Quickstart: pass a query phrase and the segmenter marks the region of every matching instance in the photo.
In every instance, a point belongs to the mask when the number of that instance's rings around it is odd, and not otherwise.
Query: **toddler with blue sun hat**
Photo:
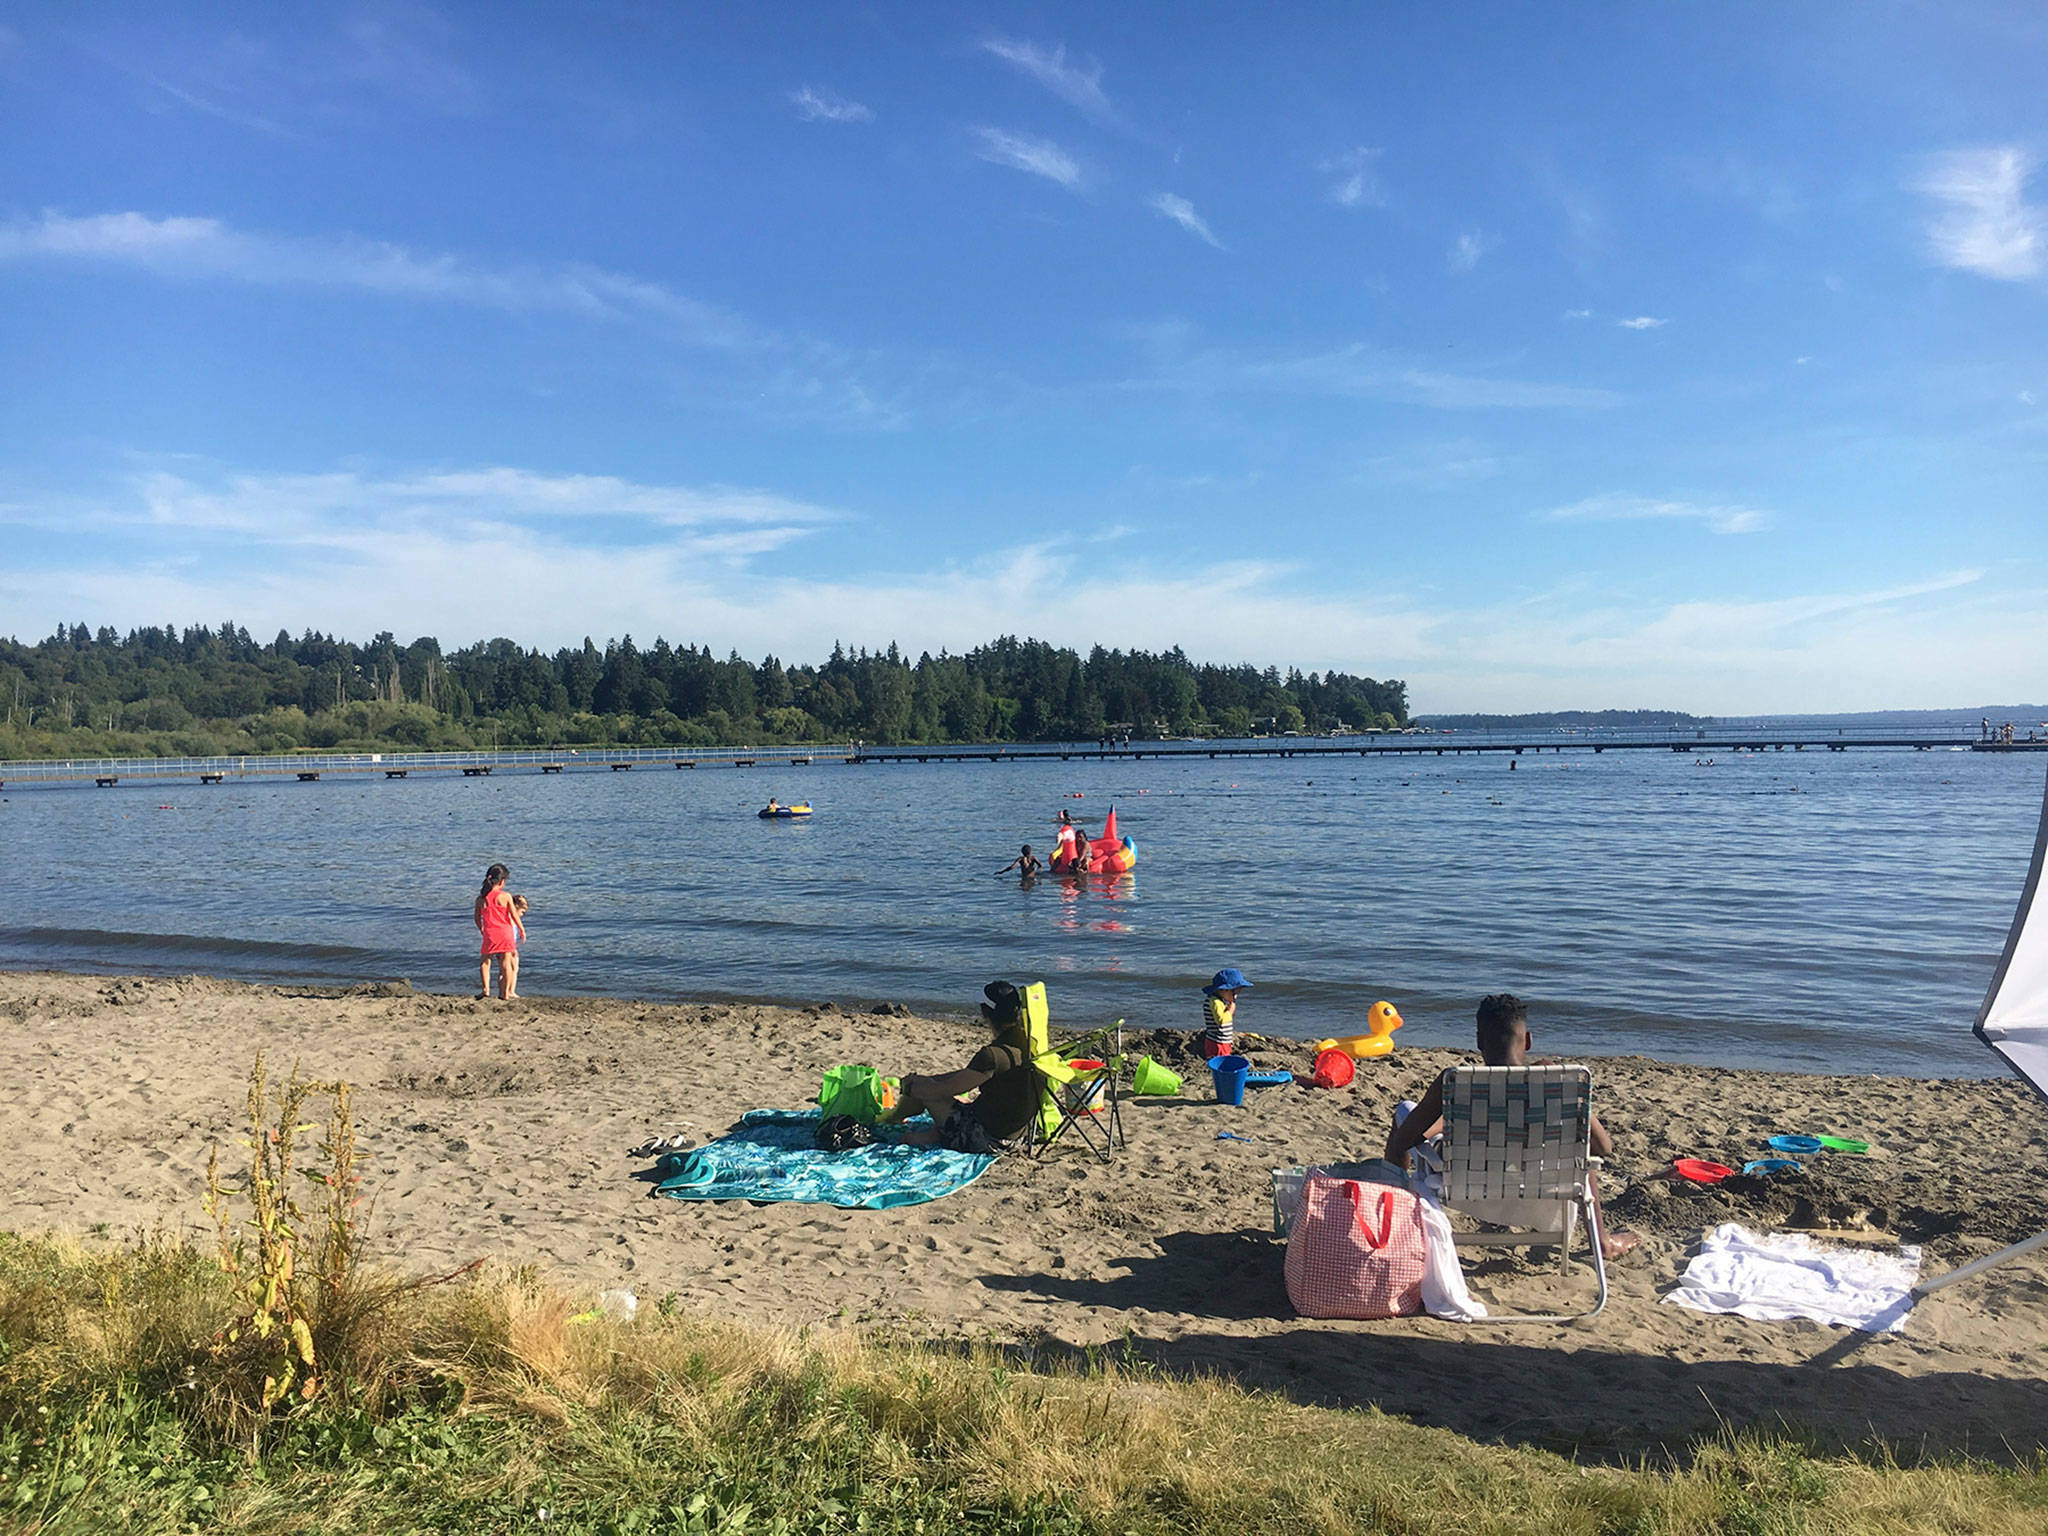
[[[1206,1058],[1232,1054],[1236,1047],[1235,1008],[1239,994],[1252,986],[1239,968],[1227,967],[1216,973],[1209,985],[1204,988],[1203,1027],[1194,1043],[1198,1051]]]

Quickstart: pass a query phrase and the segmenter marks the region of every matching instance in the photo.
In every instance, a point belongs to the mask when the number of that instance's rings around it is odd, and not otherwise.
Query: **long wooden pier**
[[[642,764],[670,767],[794,768],[832,760],[849,766],[1030,761],[1109,762],[1291,758],[1600,754],[1630,751],[1662,751],[1706,757],[1745,753],[1866,750],[1963,750],[1994,754],[2048,752],[2048,740],[2003,741],[1951,734],[1892,732],[1862,734],[1847,730],[1831,733],[1610,733],[1516,737],[1446,732],[1391,733],[1329,738],[1273,738],[1225,741],[1143,741],[876,747],[861,743],[703,749],[670,747],[561,747],[429,753],[318,753],[172,758],[116,758],[0,761],[0,787],[91,783],[102,788],[183,780],[214,786],[237,780],[289,778],[312,785],[336,777],[377,776],[391,782],[435,774],[483,780],[503,771],[555,776],[590,771],[623,772]]]
[[[1369,741],[1313,739],[1243,743],[1134,743],[1119,746],[1053,745],[911,747],[863,748],[847,758],[848,763],[919,763],[1027,760],[1104,760],[1415,756],[1576,754],[1658,750],[1707,756],[1774,751],[1843,751],[1872,748],[1998,752],[2048,751],[2048,741],[2001,743],[1962,737],[1887,736],[1883,737],[1813,736],[1632,739],[1506,740],[1455,737],[1447,733],[1415,738],[1403,737]]]

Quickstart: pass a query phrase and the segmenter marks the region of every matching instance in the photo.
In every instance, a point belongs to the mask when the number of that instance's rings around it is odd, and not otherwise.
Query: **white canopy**
[[[2044,790],[2043,814],[2024,888],[2009,936],[1975,1026],[1976,1034],[2038,1093],[2048,1098],[2048,901],[2035,902],[2043,887],[2044,862],[2048,862],[2048,790]],[[1915,1304],[1943,1287],[2048,1247],[2048,1232],[2043,1232],[2000,1251],[1915,1285],[1910,1293]]]
[[[2042,891],[2044,859],[2048,859],[2048,791],[2044,791],[2043,815],[2027,878],[2003,955],[1978,1016],[1975,1032],[2038,1092],[2048,1097],[2048,899],[2036,902]]]

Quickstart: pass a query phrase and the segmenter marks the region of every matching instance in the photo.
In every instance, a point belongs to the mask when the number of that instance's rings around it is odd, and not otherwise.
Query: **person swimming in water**
[[[999,876],[1014,870],[1018,871],[1023,881],[1029,882],[1035,879],[1040,872],[1042,866],[1028,843],[1021,847],[1020,857],[996,872]]]

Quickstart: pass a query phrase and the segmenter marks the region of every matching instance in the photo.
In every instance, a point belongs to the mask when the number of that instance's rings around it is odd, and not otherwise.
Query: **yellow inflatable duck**
[[[1391,1003],[1382,1000],[1374,1003],[1368,1013],[1369,1033],[1317,1041],[1312,1047],[1315,1051],[1336,1050],[1344,1052],[1360,1060],[1390,1054],[1394,1048],[1393,1032],[1403,1026],[1402,1016]]]

